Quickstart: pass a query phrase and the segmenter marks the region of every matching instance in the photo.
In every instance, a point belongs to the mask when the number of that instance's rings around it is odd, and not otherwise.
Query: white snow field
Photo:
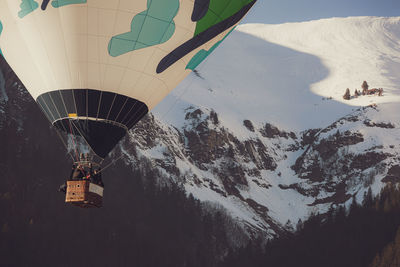
[[[335,18],[299,23],[289,23],[278,25],[250,24],[240,25],[213,53],[198,69],[204,80],[192,74],[165,99],[153,112],[173,124],[179,125],[181,111],[179,107],[184,108],[188,105],[201,106],[214,109],[226,123],[242,127],[242,119],[249,119],[255,122],[268,122],[286,129],[300,130],[321,127],[350,112],[354,106],[363,106],[375,103],[385,103],[400,102],[400,17],[391,18],[371,17],[351,17],[349,18]],[[352,95],[355,88],[361,89],[361,84],[365,79],[372,88],[384,88],[384,97],[373,96],[357,98],[347,101],[342,98],[346,88],[350,88]],[[333,101],[322,99],[333,97]]]

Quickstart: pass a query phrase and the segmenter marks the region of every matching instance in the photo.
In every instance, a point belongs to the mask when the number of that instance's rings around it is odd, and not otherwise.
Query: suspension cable
[[[102,172],[108,168],[112,165],[114,164],[124,156],[124,154],[120,154],[122,155],[120,156],[116,159],[114,160],[103,168],[100,168],[102,169],[98,172]]]
[[[96,154],[90,144],[89,144],[84,136],[78,127],[72,122],[72,124],[74,127],[78,132],[81,137],[82,137],[86,144],[93,153]],[[103,160],[104,160],[103,158],[99,157],[100,158]]]
[[[68,120],[69,124],[70,132],[72,136],[73,145],[73,149],[76,155],[77,162],[78,160],[79,162],[79,155],[77,149],[78,149],[75,141],[75,137],[73,131],[73,129],[71,125],[71,120]]]
[[[75,160],[72,153],[70,152],[69,151],[67,144],[65,143],[63,138],[61,134],[57,128],[55,127],[53,127],[55,130],[62,143],[67,151],[68,155],[70,155],[74,163]]]

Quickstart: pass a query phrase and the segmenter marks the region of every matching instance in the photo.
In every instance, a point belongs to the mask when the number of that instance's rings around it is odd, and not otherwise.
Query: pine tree
[[[356,198],[357,197],[353,196],[351,205],[350,206],[349,214],[350,216],[355,214],[353,213],[356,213],[359,207],[358,202],[357,204]]]
[[[362,93],[364,95],[366,95],[368,91],[369,86],[367,82],[365,81],[364,80],[361,86],[363,90]]]
[[[371,208],[373,205],[373,199],[371,187],[369,187],[368,191],[364,194],[363,207],[367,208]]]
[[[344,99],[346,100],[350,100],[350,96],[351,98],[350,94],[350,90],[351,89],[347,88],[344,95],[343,96]]]

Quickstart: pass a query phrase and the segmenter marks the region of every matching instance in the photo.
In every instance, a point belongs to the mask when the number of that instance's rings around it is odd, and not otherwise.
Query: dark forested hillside
[[[396,186],[390,185],[383,189],[376,199],[372,197],[371,191],[366,195],[363,204],[359,205],[354,201],[347,212],[342,206],[335,210],[331,209],[325,216],[316,215],[312,216],[305,222],[299,222],[297,231],[289,236],[270,241],[265,246],[258,242],[252,242],[247,246],[229,255],[222,266],[333,266],[367,266],[374,260],[374,256],[387,244],[393,240],[400,223],[400,191]],[[395,262],[398,258],[398,241],[386,247],[383,253],[375,259],[373,266],[399,266],[398,264],[386,265],[382,262]]]
[[[400,227],[398,230],[394,241],[387,245],[381,253],[377,254],[374,260],[370,266],[371,267],[395,267],[400,266]]]

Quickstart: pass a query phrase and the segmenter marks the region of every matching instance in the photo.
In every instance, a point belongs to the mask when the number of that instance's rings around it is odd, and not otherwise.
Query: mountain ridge
[[[203,201],[214,201],[220,203],[252,231],[264,231],[273,236],[285,231],[284,225],[289,221],[293,227],[299,219],[305,220],[310,214],[327,211],[331,205],[348,205],[353,195],[359,202],[370,185],[378,193],[389,170],[397,164],[399,140],[389,137],[399,133],[399,91],[397,69],[400,65],[400,50],[392,44],[400,43],[400,35],[395,27],[388,27],[384,34],[377,35],[378,40],[368,41],[361,50],[357,47],[368,39],[362,34],[369,29],[369,25],[375,25],[375,32],[381,27],[400,24],[400,18],[355,17],[351,18],[336,18],[309,22],[278,25],[242,25],[191,75],[153,111],[154,116],[148,119],[160,128],[167,129],[162,140],[152,139],[157,145],[149,149],[138,144],[138,150],[147,158],[154,159],[154,166],[163,169],[166,175],[179,182],[192,194]],[[364,96],[348,101],[341,99],[346,87],[359,86],[366,79],[371,85],[384,88],[384,96]],[[346,77],[336,71],[346,62],[353,62],[346,70],[356,65],[362,70],[347,73]],[[131,142],[135,143],[135,136],[141,136],[145,134],[140,124],[131,134]],[[345,170],[335,172],[330,165],[323,162],[334,163]],[[380,69],[388,62],[393,65],[393,69]],[[355,169],[352,175],[345,175],[346,169]],[[308,40],[301,39],[305,32],[310,32]],[[385,44],[386,57],[379,57]],[[325,40],[324,35],[335,36],[339,38]],[[172,136],[175,144],[165,145]],[[170,161],[170,168],[159,163]],[[334,53],[339,46],[344,53]],[[372,172],[377,163],[379,168],[377,172]],[[353,47],[350,52],[342,47]],[[346,155],[348,162],[343,162]],[[329,149],[322,151],[326,145]]]

